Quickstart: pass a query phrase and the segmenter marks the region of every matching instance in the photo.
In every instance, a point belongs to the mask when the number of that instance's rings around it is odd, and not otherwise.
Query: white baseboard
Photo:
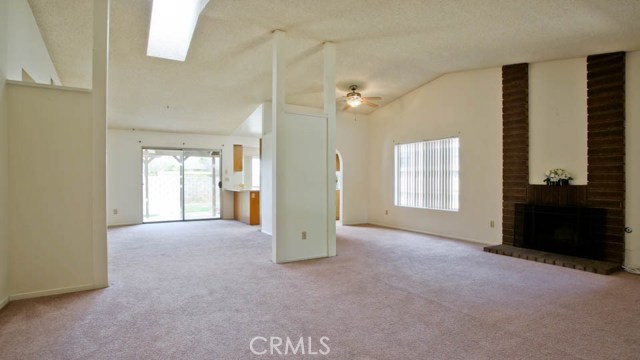
[[[441,237],[447,239],[463,241],[477,244],[486,245],[496,245],[501,244],[501,242],[497,243],[490,243],[474,239],[459,237],[454,237],[450,235],[429,232],[422,230],[401,227],[393,225],[373,222],[370,222],[369,224],[382,227],[387,228],[412,232],[428,235]]]
[[[370,224],[368,220],[358,220],[352,221],[354,220],[346,221],[343,220],[339,223],[343,226],[350,226],[363,225]]]
[[[9,297],[7,297],[2,300],[0,300],[0,310],[4,308],[7,305],[9,301]]]
[[[108,224],[108,228],[117,227],[121,227],[128,226],[139,225],[143,223],[131,222],[124,222],[122,223],[116,223]]]
[[[277,263],[279,264],[284,264],[294,262],[319,259],[333,257],[325,254],[321,255],[313,256],[307,257],[302,257],[298,258],[286,259],[280,262]]]
[[[341,225],[344,226],[354,226],[370,224],[368,221],[352,221],[350,222],[342,222]]]
[[[97,286],[93,284],[87,284],[85,285],[73,286],[69,287],[59,288],[39,291],[20,293],[8,296],[10,301],[41,297],[82,291],[99,289],[105,287],[101,286]]]

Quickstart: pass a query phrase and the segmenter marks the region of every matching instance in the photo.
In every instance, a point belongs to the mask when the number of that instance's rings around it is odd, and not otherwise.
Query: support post
[[[93,287],[99,288],[108,286],[107,234],[106,173],[106,138],[108,59],[110,0],[94,0],[93,13],[93,66],[92,89],[93,112],[92,121],[92,209],[93,216],[92,221],[93,282]]]
[[[323,46],[324,66],[323,80],[324,86],[324,112],[327,119],[327,187],[328,191],[327,202],[327,209],[328,213],[327,220],[327,256],[336,256],[336,223],[335,219],[336,209],[336,200],[335,196],[336,190],[336,164],[335,160],[336,154],[336,91],[336,77],[335,73],[336,55],[335,43],[325,42]]]
[[[273,221],[272,232],[272,260],[276,263],[281,263],[284,259],[284,240],[278,243],[278,229],[284,227],[286,219],[282,219],[277,215],[278,189],[280,183],[277,178],[278,172],[278,162],[283,150],[279,149],[278,144],[278,124],[285,115],[285,38],[285,32],[278,30],[273,31],[272,50],[272,137],[273,141],[272,146],[273,151],[272,158],[272,217]]]

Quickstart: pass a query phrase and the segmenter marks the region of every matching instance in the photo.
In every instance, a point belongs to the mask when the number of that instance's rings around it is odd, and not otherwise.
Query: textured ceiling
[[[326,40],[335,42],[337,47],[337,96],[343,95],[351,83],[361,83],[363,96],[383,96],[385,104],[445,73],[522,62],[531,62],[584,56],[595,53],[640,49],[640,1],[634,0],[486,0],[415,0],[212,0],[200,17],[186,62],[177,62],[145,56],[152,0],[112,0],[109,88],[109,122],[112,127],[229,134],[262,102],[270,99],[271,31],[276,28],[286,31],[288,52],[287,101],[293,104],[319,107],[322,103],[322,66],[321,43]],[[90,62],[91,40],[86,38],[92,27],[86,22],[86,0],[30,0],[63,82],[72,87],[90,82],[90,72],[84,72]]]
[[[92,53],[93,1],[83,0],[28,0],[39,27],[44,40],[62,83],[66,86],[85,88],[91,88]]]

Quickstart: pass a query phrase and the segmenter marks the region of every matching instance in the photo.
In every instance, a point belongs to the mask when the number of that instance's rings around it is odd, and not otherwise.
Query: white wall
[[[335,214],[335,210],[330,212],[327,208],[327,200],[329,193],[327,182],[327,161],[332,161],[335,165],[335,154],[331,159],[327,159],[327,117],[286,113],[284,117],[277,122],[277,147],[283,150],[277,157],[276,184],[277,188],[275,205],[277,209],[276,230],[278,241],[276,256],[276,262],[280,263],[328,256],[328,242],[327,223],[329,213]],[[335,198],[335,186],[331,194]],[[306,232],[306,239],[302,237],[302,232]]]
[[[93,261],[92,204],[92,93],[16,84],[10,84],[7,89],[9,98],[9,143],[10,149],[9,180],[11,217],[10,232],[10,290],[12,299],[92,288],[94,277]]]
[[[640,268],[640,148],[640,51],[627,53],[626,62],[626,174],[626,224],[634,230],[633,233],[625,235],[626,245],[626,253],[625,264],[631,267]]]
[[[500,67],[448,74],[408,94],[371,114],[369,127],[370,139],[369,171],[370,177],[369,220],[373,223],[495,244],[500,242],[501,216],[501,116]],[[530,182],[542,184],[543,174],[550,167],[564,167],[574,175],[573,184],[587,184],[586,111],[586,70],[585,59],[571,59],[530,64]],[[458,130],[461,138],[461,208],[459,214],[393,207],[393,143],[456,135]],[[640,52],[627,52],[626,135],[626,222],[635,232],[626,235],[626,265],[640,268],[640,169],[640,159]],[[488,220],[495,220],[495,228],[488,228]],[[563,147],[559,153],[552,149],[556,147]],[[388,208],[390,215],[383,215]]]
[[[8,228],[9,224],[8,217],[8,184],[9,180],[8,165],[9,148],[8,127],[7,104],[5,88],[6,72],[7,38],[7,28],[8,24],[7,7],[7,1],[0,1],[0,309],[5,305],[9,295],[9,237]]]
[[[272,243],[274,261],[280,263],[320,257],[331,256],[335,247],[327,228],[329,221],[328,213],[335,214],[335,210],[327,211],[328,193],[335,197],[335,175],[331,176],[331,183],[321,184],[321,179],[327,179],[329,175],[327,171],[329,165],[335,167],[335,154],[327,160],[328,146],[328,120],[322,109],[286,104],[284,118],[275,125],[272,120],[272,103],[264,103],[262,116],[263,150],[261,206],[262,220],[262,231],[272,235],[274,228],[279,240]],[[276,177],[278,179],[275,204],[273,198],[273,179],[273,159],[277,151],[276,147],[281,150],[276,160],[278,165]],[[351,150],[360,155],[366,154],[366,149],[359,149],[355,146],[345,146],[346,154],[351,155]],[[307,240],[301,240],[301,234],[304,230],[307,234]],[[277,208],[277,218],[273,218],[274,203]],[[332,216],[331,225],[335,224],[334,214]],[[271,129],[275,129],[278,133],[277,138]],[[351,179],[359,179],[358,175],[354,174]],[[366,199],[358,202],[366,204]],[[367,135],[361,134],[359,140]],[[335,132],[339,132],[339,124]],[[365,163],[366,156],[361,159]],[[306,126],[298,125],[305,122]],[[346,129],[353,129],[346,125]]]
[[[7,78],[11,80],[21,81],[23,68],[32,78],[35,82],[43,84],[51,84],[51,80],[57,85],[61,85],[57,72],[44,42],[37,24],[27,0],[6,0],[8,4],[9,19],[8,24],[8,37]]]
[[[342,225],[348,225],[368,223],[369,173],[369,115],[358,114],[354,119],[354,113],[338,112],[336,122],[336,146],[341,156],[342,164],[343,188],[341,193],[342,199],[341,203],[343,212],[341,215]]]
[[[501,243],[502,156],[501,68],[486,69],[447,74],[400,98],[370,115],[369,134],[369,222],[389,226],[487,243]],[[460,211],[454,212],[395,207],[393,195],[394,164],[393,159],[394,143],[398,143],[442,138],[460,136]],[[492,229],[489,223],[495,220],[495,225]]]
[[[239,144],[252,147],[258,147],[258,139],[241,137],[189,134],[109,129],[107,143],[107,181],[108,225],[141,224],[143,219],[142,200],[142,147],[198,148],[207,149],[222,149],[222,158],[223,188],[232,187],[242,182],[242,173],[233,173],[233,144]],[[223,190],[223,218],[229,219],[233,217],[233,197],[231,193]],[[118,209],[118,215],[113,215],[113,209]]]
[[[269,235],[273,235],[273,192],[269,190],[273,188],[273,181],[272,170],[273,166],[272,161],[273,153],[272,134],[265,134],[262,138],[261,176],[261,188],[260,199],[261,231]]]
[[[243,149],[243,180],[242,184],[247,188],[256,187],[260,186],[259,182],[253,183],[252,179],[253,175],[253,171],[252,162],[254,157],[259,157],[259,148],[255,147],[245,146]]]
[[[530,145],[529,150],[530,184],[544,184],[544,172],[554,168],[563,168],[573,176],[572,185],[587,185],[587,101],[586,58],[580,58],[529,64],[529,137]]]
[[[368,170],[369,166],[368,144],[369,140],[369,116],[364,114],[355,115],[350,112],[338,112],[336,120],[336,147],[342,158],[343,183],[342,198],[343,213],[341,214],[343,226],[368,223],[369,174]],[[269,171],[270,163],[271,140],[270,135],[263,135],[262,180],[262,186],[270,188],[271,180]],[[272,218],[270,209],[272,203],[268,193],[261,193],[261,202],[262,231],[270,235],[272,234],[270,222]],[[294,112],[319,115],[323,113],[322,109],[292,105],[286,105],[287,112]],[[271,103],[263,103],[263,110],[264,130],[267,134],[271,132]]]

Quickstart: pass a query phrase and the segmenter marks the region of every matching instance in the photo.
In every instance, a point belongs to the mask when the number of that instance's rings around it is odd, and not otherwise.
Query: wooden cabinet
[[[234,219],[251,225],[260,225],[260,191],[234,191]]]
[[[243,146],[241,145],[234,144],[233,147],[233,171],[236,172],[242,172],[243,170]]]
[[[252,225],[256,225],[260,224],[260,192],[258,191],[250,191],[250,217],[249,224]]]

